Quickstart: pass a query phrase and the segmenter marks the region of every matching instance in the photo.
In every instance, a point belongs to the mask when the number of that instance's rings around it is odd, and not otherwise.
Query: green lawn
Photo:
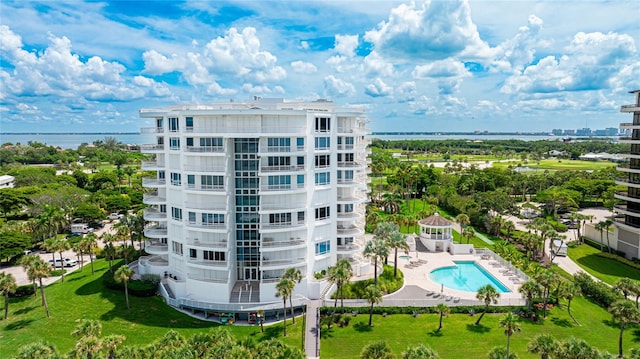
[[[202,321],[183,314],[166,305],[161,297],[141,298],[130,296],[131,310],[126,309],[124,293],[107,289],[102,286],[101,275],[109,269],[105,260],[98,260],[96,264],[96,274],[91,276],[90,267],[86,265],[83,273],[75,272],[65,277],[65,284],[57,282],[44,289],[49,305],[51,317],[47,319],[40,297],[11,298],[9,310],[9,319],[0,321],[0,358],[8,358],[15,354],[20,346],[32,342],[36,338],[42,338],[55,344],[61,353],[67,352],[75,343],[75,339],[69,335],[79,319],[96,319],[101,321],[103,326],[103,335],[120,334],[127,336],[124,345],[148,344],[165,334],[169,329],[173,329],[187,337],[218,325],[214,323]],[[282,324],[265,327],[265,334],[261,333],[259,326],[229,326],[230,331],[238,338],[252,335],[258,341],[274,337],[281,338],[287,345],[302,347],[302,321],[299,317],[295,326],[287,325],[288,337],[282,338]]]
[[[573,160],[561,159],[563,160],[544,159],[546,160],[534,161],[529,161],[525,163],[522,161],[517,161],[494,163],[493,166],[496,167],[505,168],[509,166],[515,166],[519,164],[524,167],[538,169],[542,171],[547,170],[596,170],[608,168],[616,165],[615,163],[607,161],[593,161]]]
[[[455,314],[444,318],[443,329],[440,333],[436,333],[439,316],[435,314],[423,314],[414,319],[411,315],[393,315],[385,317],[374,315],[372,328],[368,327],[368,315],[362,314],[352,320],[349,326],[344,328],[333,326],[329,331],[323,326],[321,345],[321,358],[358,358],[361,350],[366,344],[379,340],[385,340],[398,358],[407,347],[422,343],[430,346],[437,351],[441,358],[485,358],[491,347],[507,345],[503,329],[498,326],[500,315],[486,315],[479,326],[472,325],[477,318],[462,314]],[[565,340],[572,336],[584,339],[601,350],[617,353],[617,342],[619,327],[612,323],[608,312],[582,298],[572,301],[572,313],[582,325],[577,327],[567,314],[566,307],[554,308],[542,323],[532,323],[528,321],[520,321],[522,331],[513,335],[511,342],[512,352],[517,353],[520,358],[540,358],[525,351],[528,343],[537,334],[548,333],[560,340]],[[625,331],[624,340],[625,353],[633,346],[637,346],[640,339],[640,328],[630,327]]]
[[[613,284],[623,277],[627,277],[636,280],[640,280],[640,270],[614,260],[598,256],[599,249],[594,248],[585,244],[568,249],[568,253],[569,257],[588,273],[609,284]]]

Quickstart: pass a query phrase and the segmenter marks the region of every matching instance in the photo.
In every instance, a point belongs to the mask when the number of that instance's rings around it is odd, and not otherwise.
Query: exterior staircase
[[[229,303],[243,303],[260,302],[259,282],[255,281],[237,281],[234,286],[231,292]]]

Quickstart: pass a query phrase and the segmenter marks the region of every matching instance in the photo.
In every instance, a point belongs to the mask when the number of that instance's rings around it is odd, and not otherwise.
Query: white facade
[[[14,182],[15,178],[13,176],[7,175],[1,175],[0,178],[0,189],[5,188],[14,188]]]
[[[143,170],[154,170],[157,176],[143,179],[143,186],[151,190],[144,195],[145,219],[150,222],[145,232],[147,256],[139,261],[140,272],[161,274],[173,305],[204,309],[239,310],[282,301],[275,297],[275,286],[286,269],[292,267],[300,270],[304,279],[296,286],[294,297],[318,297],[325,284],[314,280],[314,273],[327,268],[343,257],[351,260],[356,274],[368,270],[369,264],[361,256],[364,240],[364,217],[368,178],[368,131],[365,126],[368,121],[361,108],[337,106],[329,101],[295,102],[278,99],[258,99],[248,103],[219,103],[207,105],[182,105],[158,109],[140,109],[140,117],[154,119],[156,126],[142,130],[156,135],[156,143],[142,146],[141,152],[154,155],[155,159],[142,162]]]

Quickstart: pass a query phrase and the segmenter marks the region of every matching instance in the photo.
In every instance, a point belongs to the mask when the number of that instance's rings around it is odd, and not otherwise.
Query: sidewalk
[[[307,358],[320,358],[320,334],[319,309],[322,305],[322,300],[318,299],[319,300],[311,300],[307,301],[306,315],[305,342],[305,350]]]

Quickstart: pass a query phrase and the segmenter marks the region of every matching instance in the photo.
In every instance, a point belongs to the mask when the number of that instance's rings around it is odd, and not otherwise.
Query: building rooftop
[[[453,222],[442,217],[437,213],[429,217],[423,219],[419,221],[419,224],[431,227],[445,227],[450,226],[454,223]]]

